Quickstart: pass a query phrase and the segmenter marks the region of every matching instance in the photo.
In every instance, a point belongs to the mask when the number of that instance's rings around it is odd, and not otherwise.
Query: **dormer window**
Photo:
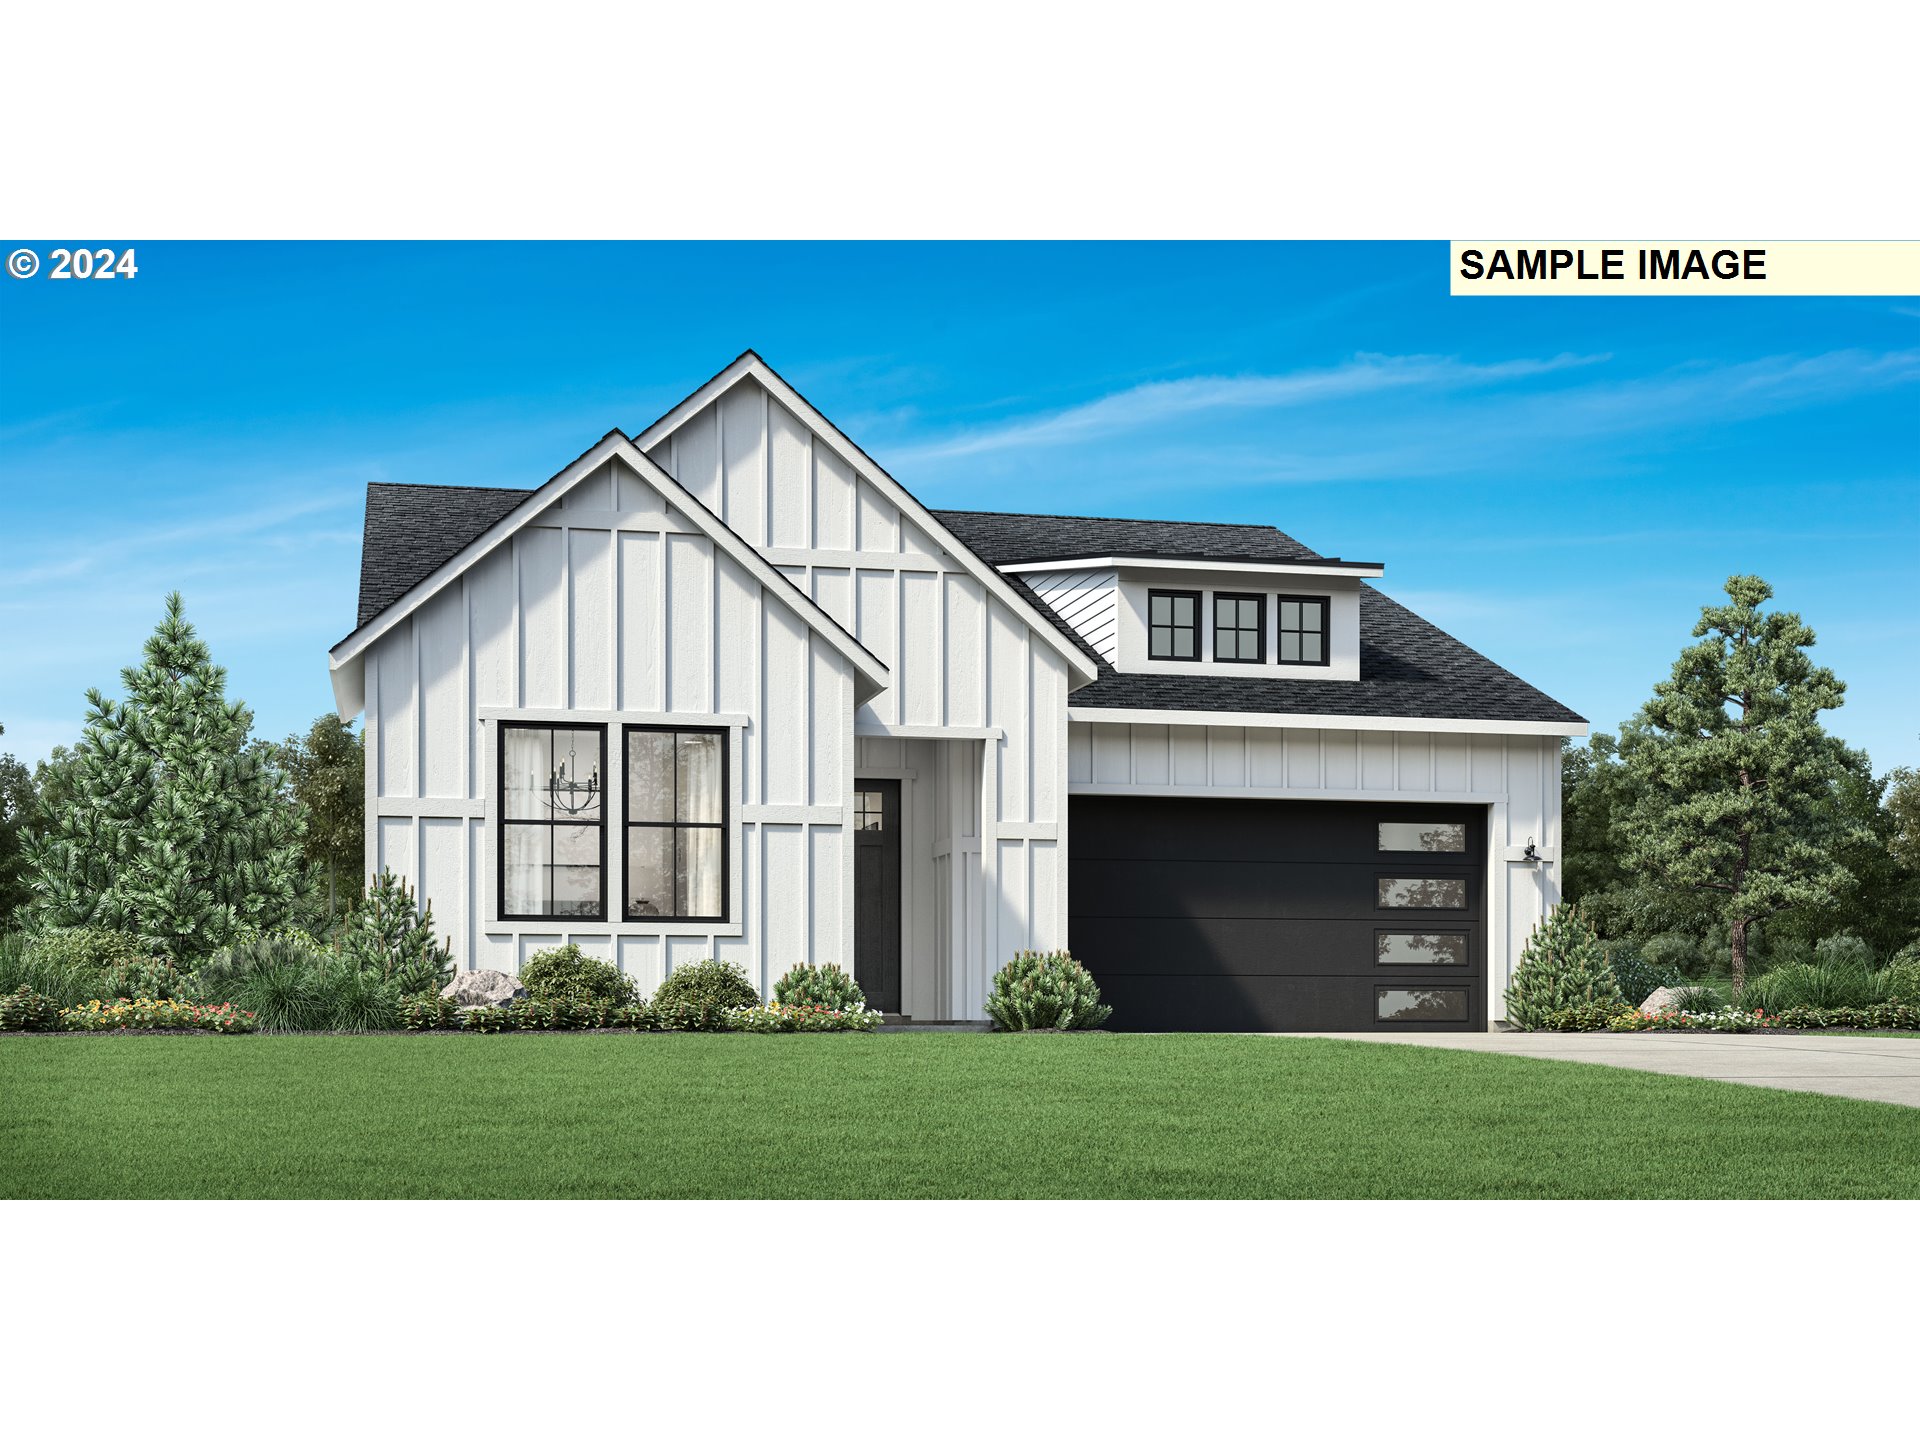
[[[1149,590],[1149,658],[1155,660],[1196,661],[1200,658],[1199,625],[1202,597],[1199,591]]]
[[[1329,665],[1330,649],[1328,641],[1328,619],[1329,605],[1325,597],[1276,596],[1278,611],[1278,662],[1284,664]]]
[[[1266,601],[1264,595],[1215,592],[1213,597],[1214,611],[1214,657],[1217,661],[1239,663],[1265,663],[1265,615]]]

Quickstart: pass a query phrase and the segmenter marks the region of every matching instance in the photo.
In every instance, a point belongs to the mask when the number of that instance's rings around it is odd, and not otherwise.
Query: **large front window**
[[[502,919],[580,918],[605,919],[604,727],[522,723],[503,724],[500,751],[500,906]]]
[[[626,728],[625,919],[691,919],[723,921],[727,918],[727,731],[630,726]]]

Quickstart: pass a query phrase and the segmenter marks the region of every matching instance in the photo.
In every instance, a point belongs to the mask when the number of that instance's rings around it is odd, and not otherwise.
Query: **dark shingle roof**
[[[1361,679],[1353,681],[1120,673],[1102,659],[1017,576],[1007,576],[1099,666],[1099,679],[1071,694],[1075,707],[1584,723],[1584,718],[1371,587],[1360,585]],[[937,519],[985,560],[996,566],[1077,554],[1150,553],[1199,559],[1241,557],[1302,560],[1324,558],[1273,527],[936,510]]]
[[[374,483],[368,485],[357,626],[376,617],[524,501],[532,490]]]
[[[1017,575],[1003,577],[1098,668],[1098,680],[1072,693],[1075,707],[1584,723],[1578,715],[1376,590],[1360,585],[1361,679],[1354,681],[1121,673],[1112,668]],[[1221,559],[1326,559],[1277,529],[1268,526],[944,511],[932,512],[953,534],[991,566],[1067,556],[1118,553]],[[357,624],[365,625],[519,505],[533,490],[371,483],[368,494]]]

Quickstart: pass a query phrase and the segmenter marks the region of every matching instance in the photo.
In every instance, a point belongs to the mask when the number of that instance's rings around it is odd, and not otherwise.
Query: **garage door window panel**
[[[1468,906],[1468,883],[1465,877],[1401,877],[1379,876],[1376,880],[1376,904],[1381,909],[1440,910],[1464,911]]]
[[[1464,854],[1467,847],[1466,824],[1458,822],[1404,821],[1385,821],[1378,824],[1378,850],[1383,853],[1404,852]]]
[[[1463,932],[1398,931],[1379,930],[1375,932],[1376,964],[1384,966],[1416,965],[1421,966],[1464,966],[1468,964],[1468,935]]]
[[[1462,1023],[1468,1019],[1468,991],[1464,988],[1401,988],[1376,987],[1376,1018],[1383,1023]]]

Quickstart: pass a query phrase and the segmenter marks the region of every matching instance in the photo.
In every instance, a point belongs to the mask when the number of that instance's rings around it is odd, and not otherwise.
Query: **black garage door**
[[[1116,1029],[1232,1031],[1484,1030],[1485,1026],[1484,807],[1085,796],[1070,801],[1070,946],[1102,987]]]

